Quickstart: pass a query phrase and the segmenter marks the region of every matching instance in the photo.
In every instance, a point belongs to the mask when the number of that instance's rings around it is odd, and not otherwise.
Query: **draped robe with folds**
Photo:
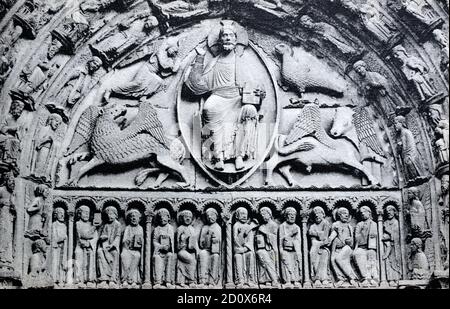
[[[67,243],[68,239],[67,234],[67,225],[63,222],[55,221],[52,226],[52,247],[51,251],[52,261],[52,271],[54,282],[58,283],[64,283],[65,281],[67,265],[67,258],[68,248]]]
[[[281,270],[281,274],[284,282],[287,283],[301,282],[302,278],[302,265],[301,234],[300,227],[296,224],[290,224],[285,222],[280,225],[278,232],[278,241],[280,248]]]
[[[6,187],[2,186],[0,189],[0,265],[5,266],[5,265],[12,266],[13,260],[13,246],[14,224],[14,208],[12,194],[7,191]]]
[[[233,159],[236,155],[235,142],[239,112],[241,105],[241,97],[238,87],[243,85],[245,80],[249,81],[252,79],[245,79],[245,65],[241,63],[243,58],[234,51],[226,55],[220,54],[214,58],[209,54],[202,56],[198,55],[186,82],[189,89],[196,95],[202,95],[210,92],[211,94],[206,100],[203,107],[203,119],[204,127],[201,129],[204,135],[210,135],[209,141],[204,141],[207,146],[207,142],[212,143],[213,158]]]
[[[75,282],[80,283],[92,282],[96,279],[95,270],[95,250],[97,243],[98,236],[96,228],[92,224],[91,222],[86,222],[79,220],[81,221],[76,222],[76,231],[77,239],[76,237],[75,260]]]
[[[386,276],[388,281],[396,281],[401,279],[402,269],[401,262],[400,239],[399,230],[400,232],[398,219],[393,218],[393,219],[386,220],[383,224],[384,228],[383,238],[384,248],[384,259],[386,266]]]
[[[121,264],[122,266],[122,281],[130,283],[141,283],[142,281],[143,262],[144,252],[143,253],[144,245],[144,233],[143,229],[140,225],[134,226],[129,225],[125,229],[122,242]]]
[[[100,240],[102,236],[107,236],[107,239],[104,241],[99,240],[99,245],[97,251],[97,268],[99,276],[99,281],[105,281],[118,282],[119,270],[119,250],[121,231],[121,227],[120,223],[116,219],[112,223],[108,223],[103,226],[100,232]],[[115,247],[108,250],[106,247],[108,245]]]

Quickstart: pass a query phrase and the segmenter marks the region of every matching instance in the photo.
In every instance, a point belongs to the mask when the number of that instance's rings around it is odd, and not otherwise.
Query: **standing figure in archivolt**
[[[332,45],[339,51],[343,53],[344,55],[355,56],[361,53],[363,50],[356,50],[353,46],[354,44],[343,36],[335,27],[327,23],[323,22],[316,22],[308,15],[302,15],[300,18],[300,24],[307,29]]]
[[[397,143],[397,150],[400,155],[403,162],[405,172],[404,172],[406,180],[407,181],[413,182],[424,178],[424,169],[421,156],[417,147],[416,141],[412,132],[407,128],[406,120],[404,116],[396,116],[394,122],[394,126],[396,131]]]
[[[397,30],[395,26],[387,22],[385,17],[377,6],[376,1],[368,1],[367,3],[359,5],[357,11],[362,22],[368,31],[369,31],[383,43],[387,43],[395,35]]]
[[[393,48],[393,52],[394,58],[398,60],[401,66],[401,69],[407,80],[413,84],[417,91],[419,95],[422,102],[428,101],[435,97],[438,93],[435,87],[432,82],[432,78],[429,76],[430,70],[427,66],[422,60],[417,57],[410,55],[402,45],[398,45]]]

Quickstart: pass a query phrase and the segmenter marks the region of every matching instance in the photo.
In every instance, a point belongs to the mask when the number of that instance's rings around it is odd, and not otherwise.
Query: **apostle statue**
[[[54,211],[54,221],[52,225],[52,235],[51,256],[51,260],[53,280],[55,284],[62,286],[66,282],[66,277],[68,258],[68,242],[67,227],[65,221],[65,210],[61,207],[57,207]]]
[[[285,287],[300,287],[302,279],[302,260],[301,237],[300,227],[295,223],[297,214],[296,208],[291,207],[287,207],[284,211],[285,222],[280,225],[278,231],[278,239],[281,263],[281,274],[283,281]]]
[[[311,246],[309,254],[311,263],[311,277],[315,287],[328,286],[330,285],[329,267],[330,250],[325,245],[331,230],[331,225],[325,218],[325,213],[322,207],[318,206],[313,208],[314,223],[309,227],[308,234],[311,242]]]
[[[383,225],[383,234],[384,254],[382,258],[384,260],[386,267],[386,275],[389,285],[394,286],[396,285],[397,281],[401,279],[402,271],[401,259],[400,238],[400,231],[398,219],[396,218],[397,212],[396,206],[391,205],[387,205],[385,212],[387,217]]]
[[[75,266],[74,275],[75,283],[80,286],[95,287],[96,274],[95,253],[97,245],[98,235],[97,229],[90,220],[90,208],[85,205],[81,205],[77,210],[77,216],[79,219],[76,223],[76,234],[75,257]]]
[[[262,207],[260,210],[260,214],[262,219],[262,223],[256,231],[255,238],[255,242],[259,279],[259,283],[268,287],[274,287],[278,288],[280,285],[279,280],[278,261],[278,246],[277,235],[278,227],[273,218],[271,209],[267,207]],[[289,243],[288,238],[286,244],[294,246],[293,242]]]
[[[116,207],[112,206],[107,206],[104,211],[106,222],[101,226],[99,234],[99,242],[97,250],[97,261],[98,279],[100,283],[98,287],[101,288],[107,288],[107,287],[116,288],[118,283],[119,275],[119,255],[121,231],[121,225],[117,219],[118,217],[118,212]]]
[[[220,262],[221,264],[220,256],[222,241],[222,234],[220,226],[217,222],[218,214],[214,208],[208,208],[206,211],[206,217],[207,223],[202,228],[200,233],[199,242],[200,253],[199,254],[199,280],[200,286],[209,286],[216,287],[219,285],[220,275]]]
[[[139,223],[141,218],[141,213],[136,209],[132,209],[127,212],[126,216],[129,224],[126,227],[124,231],[122,241],[121,263],[122,269],[121,278],[124,286],[128,286],[130,285],[135,288],[142,282],[144,251],[144,232],[142,227]]]
[[[193,213],[189,210],[184,210],[180,212],[180,218],[181,220],[180,225],[177,229],[177,258],[178,256],[177,265],[177,285],[185,288],[188,287],[193,287],[196,283],[197,257],[198,248],[197,237],[194,227],[192,226],[193,220]]]
[[[331,243],[331,264],[338,281],[335,285],[337,287],[343,286],[348,280],[351,286],[358,286],[356,280],[357,278],[351,265],[351,259],[353,251],[354,241],[354,233],[353,228],[350,224],[350,214],[348,209],[344,207],[339,207],[336,212],[336,222],[332,223],[331,233],[326,243]]]
[[[254,229],[256,229],[258,225],[253,222],[249,222],[247,209],[243,207],[239,207],[235,213],[236,221],[233,227],[234,266],[235,280],[237,288],[249,287],[253,288],[257,287],[256,282],[256,267],[255,260],[254,237]]]
[[[369,206],[363,205],[359,210],[361,217],[361,221],[357,223],[355,230],[355,248],[353,254],[356,266],[362,278],[361,287],[373,286],[377,286],[379,279],[377,263],[378,265],[377,252],[377,238],[378,234],[377,229],[377,223],[372,220],[372,212]]]
[[[152,261],[153,261],[154,288],[162,288],[164,283],[167,288],[172,288],[174,283],[175,257],[174,250],[175,252],[175,238],[174,229],[170,223],[170,213],[166,208],[160,208],[157,212],[156,216],[158,224],[154,229],[152,241],[154,249]]]

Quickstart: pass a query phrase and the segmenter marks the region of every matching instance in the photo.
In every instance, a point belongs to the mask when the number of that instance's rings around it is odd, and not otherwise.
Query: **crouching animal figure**
[[[320,110],[317,99],[315,102],[306,104],[299,115],[288,135],[279,135],[275,142],[275,152],[266,163],[267,168],[266,185],[273,185],[273,171],[277,168],[280,173],[287,181],[291,187],[296,184],[290,171],[293,165],[304,165],[309,174],[314,166],[334,166],[343,169],[351,169],[360,173],[367,178],[369,184],[374,185],[379,183],[370,170],[361,164],[362,159],[359,150],[359,144],[362,143],[382,153],[372,123],[366,119],[368,113],[356,113],[348,107],[341,107],[336,109],[331,130],[333,138],[330,137],[322,126]],[[355,137],[344,135],[351,132],[355,133]],[[349,126],[354,129],[349,130]],[[348,116],[343,117],[344,113]]]
[[[159,172],[155,186],[159,186],[172,172],[180,175],[184,182],[178,184],[185,186],[189,185],[187,176],[179,158],[171,158],[171,148],[165,138],[162,125],[153,106],[147,101],[140,103],[138,115],[128,126],[122,129],[121,125],[127,112],[127,108],[123,106],[114,104],[103,107],[91,106],[83,112],[78,123],[70,146],[65,155],[68,159],[68,165],[72,166],[71,177],[68,184],[76,185],[81,178],[94,168],[104,164],[115,165],[124,165],[146,160],[154,166],[140,172],[135,178],[135,182],[138,186],[142,185],[151,173]],[[74,170],[73,166],[77,161],[88,160],[81,168]]]

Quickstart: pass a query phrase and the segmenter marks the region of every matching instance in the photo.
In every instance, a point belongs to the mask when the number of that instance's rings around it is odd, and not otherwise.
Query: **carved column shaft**
[[[378,230],[378,248],[379,248],[378,252],[378,256],[380,269],[380,284],[381,286],[385,285],[387,281],[386,274],[386,267],[383,259],[384,253],[384,249],[382,240],[383,238],[383,215],[381,210],[379,214],[378,212],[377,220]]]
[[[28,270],[22,268],[24,256],[22,248],[24,247],[24,242],[23,233],[25,229],[25,218],[24,207],[19,204],[19,200],[16,195],[14,198],[14,202],[16,211],[14,224],[14,237],[13,241],[14,247],[14,264],[13,262],[15,272],[22,276]],[[24,189],[22,185],[22,181],[21,181],[16,178],[16,192],[24,192]]]
[[[441,260],[441,242],[439,238],[440,230],[440,222],[441,224],[440,218],[438,200],[440,199],[436,193],[438,189],[435,181],[430,181],[429,184],[430,184],[431,204],[431,217],[432,215],[430,227],[432,231],[432,238],[434,246],[433,250],[434,256],[434,269],[429,270],[433,272],[434,270],[439,271],[443,271],[443,266]]]
[[[234,285],[233,284],[233,263],[232,242],[232,230],[231,217],[230,219],[226,221],[226,286]]]
[[[68,218],[68,246],[67,255],[68,253],[67,262],[66,284],[71,284],[73,283],[74,273],[74,263],[73,259],[74,245],[74,220],[75,214],[74,207],[70,206],[69,205]]]
[[[147,285],[151,285],[151,253],[152,251],[151,244],[152,246],[151,231],[153,217],[153,213],[149,212],[146,217],[146,221],[145,240],[145,246],[144,277],[144,283]]]
[[[404,206],[403,201],[407,201],[407,195],[406,190],[402,189],[402,202],[400,202],[399,209],[399,216],[398,214],[400,230],[401,231],[400,238],[401,236],[400,246],[402,262],[402,279],[406,279],[407,277],[407,273],[406,250],[406,236],[404,232],[403,231],[405,231],[405,220],[404,216],[405,216],[403,208],[404,208]]]
[[[310,280],[309,259],[308,245],[307,234],[307,220],[308,218],[306,214],[302,214],[302,237],[303,251],[304,271],[304,285],[310,285],[311,280]]]

